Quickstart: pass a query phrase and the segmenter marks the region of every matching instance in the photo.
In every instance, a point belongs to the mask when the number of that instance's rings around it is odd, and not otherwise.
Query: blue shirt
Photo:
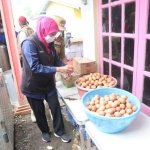
[[[6,42],[5,35],[6,34],[2,33],[0,35],[0,43],[4,44],[5,46],[6,44]]]
[[[47,66],[40,64],[39,59],[39,58],[36,47],[35,47],[31,41],[26,40],[26,41],[23,42],[22,47],[22,51],[26,58],[30,68],[33,73],[48,74],[55,74],[56,72],[56,68],[55,66],[57,66],[65,66],[65,64],[60,60],[58,56],[56,56],[55,63],[55,64],[56,65],[54,66]],[[37,99],[41,99],[41,100],[45,99],[45,97],[46,95],[51,96],[56,92],[56,88],[54,88],[51,92],[43,94],[30,94],[23,91],[22,92],[25,96]]]

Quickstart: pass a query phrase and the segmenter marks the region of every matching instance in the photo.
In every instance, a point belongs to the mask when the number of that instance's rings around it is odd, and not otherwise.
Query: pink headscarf
[[[43,44],[44,44],[46,48],[48,53],[50,53],[49,44],[50,43],[47,43],[44,37],[45,37],[49,34],[56,32],[60,31],[59,30],[57,23],[52,19],[48,17],[43,17],[45,16],[41,17],[37,20],[36,32],[38,36],[38,37]]]

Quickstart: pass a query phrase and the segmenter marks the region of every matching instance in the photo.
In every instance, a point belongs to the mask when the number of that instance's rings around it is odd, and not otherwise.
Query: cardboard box
[[[73,62],[74,72],[81,75],[92,73],[97,71],[97,66],[96,61],[94,61],[88,58],[80,57],[75,57],[73,60]]]
[[[61,73],[60,76],[61,74],[61,80],[64,86],[68,88],[74,87],[75,85],[75,81],[81,76],[79,74],[75,73],[72,74],[72,78],[70,80],[66,80],[66,74]]]
[[[80,38],[71,38],[70,40],[70,44],[73,45],[83,44],[83,40]]]

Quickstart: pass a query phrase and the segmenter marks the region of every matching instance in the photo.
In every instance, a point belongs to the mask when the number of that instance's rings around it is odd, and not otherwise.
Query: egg
[[[130,116],[128,115],[130,114],[126,113],[122,116]]]
[[[125,108],[125,104],[120,104],[120,108],[124,109]]]
[[[88,107],[90,104],[90,102],[87,101],[86,104]]]
[[[116,117],[121,117],[122,116],[120,112],[115,112],[114,115]]]
[[[120,98],[118,99],[121,104],[125,104],[126,102],[126,100],[122,98]]]
[[[110,95],[109,97],[111,101],[113,101],[117,98],[113,95]]]
[[[96,112],[97,109],[95,105],[93,105],[91,109],[93,112]]]
[[[86,83],[88,86],[90,82],[88,81],[86,81]]]
[[[121,109],[120,112],[123,116],[125,114],[125,110],[123,109]]]
[[[136,111],[137,109],[136,105],[135,107],[134,105],[132,108],[133,111]]]
[[[98,110],[100,107],[100,104],[97,104],[95,105]],[[102,109],[100,109],[100,110],[101,110]]]
[[[100,100],[96,99],[95,102],[95,104],[100,104]]]
[[[108,104],[105,105],[106,109],[110,108],[112,107]]]
[[[92,105],[88,105],[88,109],[91,110],[92,109]]]
[[[92,89],[96,89],[96,86],[94,85],[91,86]]]
[[[100,109],[100,110],[104,111],[105,110],[105,106],[103,105],[99,107]]]
[[[126,107],[130,109],[131,109],[133,105],[130,103],[126,103]]]
[[[89,89],[90,89],[90,86],[87,86],[84,88]]]
[[[132,113],[132,109],[126,109],[126,113],[131,114]]]
[[[92,76],[92,80],[94,80],[95,82],[96,78],[95,76],[94,76]]]
[[[123,95],[120,97],[126,100],[127,98],[127,96],[125,95]]]
[[[99,95],[95,95],[96,99],[100,100],[100,96]]]
[[[93,101],[94,100],[90,101],[90,105],[94,105],[96,103]]]
[[[102,117],[103,115],[104,117],[105,113],[104,111],[100,111],[99,113]]]
[[[104,115],[107,117],[112,117],[112,115],[108,113]]]
[[[120,107],[116,107],[116,111],[120,112],[121,108]]]
[[[110,114],[112,114],[114,112],[112,108],[111,108],[106,111]]]

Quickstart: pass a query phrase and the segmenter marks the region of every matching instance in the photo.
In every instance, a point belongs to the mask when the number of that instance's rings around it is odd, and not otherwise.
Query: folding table
[[[140,113],[135,119],[127,128],[120,132],[119,133],[111,134],[104,133],[98,130],[96,126],[90,121],[87,121],[85,124],[85,129],[87,134],[90,139],[92,139],[96,146],[97,146],[98,150],[150,150],[150,117],[147,116],[141,112]],[[91,143],[87,143],[88,147],[87,150],[89,150],[91,149],[90,144]],[[89,142],[89,140],[87,141]]]
[[[83,127],[84,124],[85,126],[85,122],[89,120],[88,119],[82,107],[81,102],[80,96],[78,94],[77,89],[76,87],[70,88],[66,88],[59,80],[56,84],[56,87],[59,93],[62,97],[62,99],[64,102],[69,111],[76,123],[77,125],[78,123],[79,129],[80,138],[81,144],[81,150],[85,150],[84,142],[84,138],[83,134],[85,130]]]

